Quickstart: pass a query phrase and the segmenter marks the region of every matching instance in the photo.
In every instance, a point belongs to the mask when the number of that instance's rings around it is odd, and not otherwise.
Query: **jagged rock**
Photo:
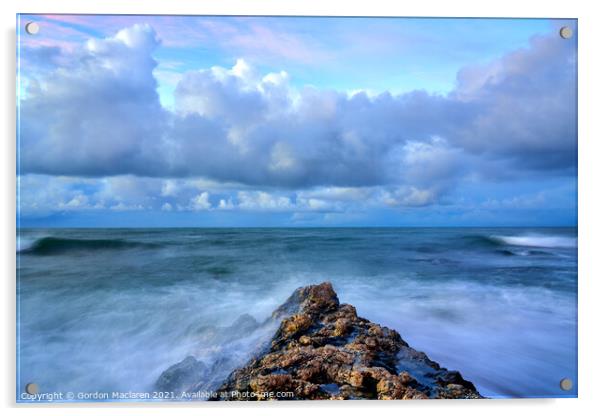
[[[243,335],[247,335],[257,329],[260,325],[255,318],[248,314],[243,314],[228,328],[234,331],[227,333],[232,333],[237,334],[237,336]]]
[[[204,363],[195,359],[194,357],[189,356],[182,361],[170,367],[161,374],[155,385],[157,391],[181,392],[186,391],[189,387],[205,377],[208,369]]]
[[[246,356],[241,362],[240,357],[230,354],[224,354],[217,359],[211,360],[204,357],[205,363],[191,356],[170,367],[161,374],[155,384],[155,389],[159,391],[167,391],[177,393],[214,390],[221,385],[229,373],[248,359]],[[259,323],[250,314],[242,314],[230,326],[221,327],[203,324],[195,330],[202,331],[199,341],[211,350],[215,350],[223,347],[227,349],[232,348],[232,344],[244,337],[252,336],[259,329],[269,329],[270,322]],[[249,351],[250,355],[254,351]],[[194,326],[191,330],[195,331]]]
[[[463,379],[460,373],[442,368],[424,354],[411,348],[396,331],[373,323],[358,316],[354,307],[347,304],[340,304],[337,296],[330,283],[326,282],[322,284],[298,288],[284,304],[274,311],[271,319],[282,321],[268,348],[260,355],[252,359],[243,367],[233,372],[218,390],[218,399],[227,400],[298,399],[415,399],[438,398],[481,398],[473,384]]]
[[[241,364],[225,356],[207,366],[191,356],[163,372],[155,384],[160,391],[191,392],[210,390],[216,394],[209,400],[320,399],[415,399],[438,398],[481,398],[473,384],[465,379],[456,371],[449,371],[408,345],[396,331],[376,324],[358,316],[353,305],[341,304],[331,284],[327,283],[299,288],[261,325],[249,315],[243,315],[228,328],[215,328],[213,341],[221,344],[242,336],[257,336],[257,349],[253,358],[245,365],[226,376],[232,369]],[[276,332],[270,340],[269,335],[279,323]]]

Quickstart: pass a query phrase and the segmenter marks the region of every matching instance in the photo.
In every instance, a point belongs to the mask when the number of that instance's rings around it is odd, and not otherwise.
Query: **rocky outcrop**
[[[217,391],[215,399],[228,400],[301,399],[416,399],[439,398],[481,398],[474,385],[465,379],[456,371],[449,371],[430,359],[426,355],[411,348],[396,331],[379,325],[358,316],[353,305],[340,304],[332,285],[327,282],[297,289],[287,301],[274,312],[271,319],[281,321],[280,325],[268,346],[243,367],[234,371]],[[193,366],[193,371],[202,373],[204,369],[190,361],[182,366]]]
[[[200,380],[204,380],[209,370],[203,362],[196,360],[193,356],[188,356],[182,361],[170,367],[162,373],[156,383],[157,390],[164,392],[179,392],[186,389],[186,386],[192,386]]]
[[[191,351],[191,355],[180,362],[171,366],[160,375],[153,386],[153,391],[170,392],[183,399],[195,396],[182,393],[194,393],[203,392],[205,396],[219,388],[231,372],[245,364],[251,356],[257,356],[267,349],[266,342],[271,338],[277,327],[277,323],[270,319],[260,324],[251,315],[243,314],[229,326],[225,327],[216,326],[202,322],[187,328],[188,332],[197,339],[198,349]],[[204,358],[199,361],[195,356]]]

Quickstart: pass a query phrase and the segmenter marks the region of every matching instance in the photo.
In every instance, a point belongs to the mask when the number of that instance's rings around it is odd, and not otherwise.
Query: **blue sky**
[[[565,41],[557,35],[560,26],[569,25],[576,31],[576,21],[537,19],[455,19],[128,16],[57,15],[21,15],[19,21],[19,221],[22,226],[453,226],[576,225],[576,37]],[[30,20],[40,23],[39,35],[27,35],[23,29]]]

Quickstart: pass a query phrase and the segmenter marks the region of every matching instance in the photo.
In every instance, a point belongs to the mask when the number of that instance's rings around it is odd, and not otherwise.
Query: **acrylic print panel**
[[[262,400],[577,397],[577,154],[576,109],[577,20],[189,16],[19,15],[18,20],[17,402]]]

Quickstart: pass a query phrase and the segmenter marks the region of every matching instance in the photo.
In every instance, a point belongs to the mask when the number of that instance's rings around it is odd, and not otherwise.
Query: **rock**
[[[162,373],[155,384],[156,391],[166,392],[164,391],[180,393],[187,390],[201,379],[205,377],[208,369],[204,363],[195,359],[194,357],[189,356],[182,361],[170,367]]]
[[[217,392],[218,399],[226,400],[301,399],[381,399],[482,398],[473,384],[463,379],[458,371],[448,371],[422,353],[411,348],[396,331],[370,322],[358,316],[354,307],[346,304],[341,304],[331,284],[327,282],[321,284],[299,288],[272,315],[272,320],[282,320],[267,349],[230,375]]]
[[[241,364],[231,354],[227,354],[215,360],[206,360],[208,365],[190,356],[170,367],[161,374],[155,384],[155,388],[159,391],[167,391],[176,393],[214,390],[222,384],[224,379],[232,370]],[[224,346],[228,347],[241,338],[248,336],[259,328],[260,324],[249,314],[243,314],[234,321],[229,327],[217,327],[209,325],[202,325],[203,335],[199,339],[204,344],[214,350]]]
[[[279,307],[272,313],[272,319],[279,319],[302,312],[308,313],[325,312],[334,310],[339,307],[339,300],[332,286],[328,281],[319,285],[308,286],[296,289],[290,297]]]
[[[226,333],[229,334],[233,333],[240,337],[240,335],[247,335],[257,329],[261,325],[251,315],[247,314],[243,314],[228,328],[226,329]]]

